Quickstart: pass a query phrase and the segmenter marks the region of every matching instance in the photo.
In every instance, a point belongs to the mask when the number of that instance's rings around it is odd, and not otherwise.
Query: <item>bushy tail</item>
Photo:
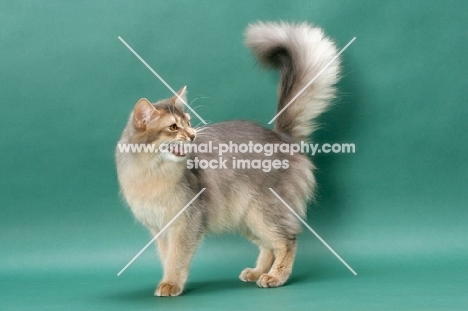
[[[316,127],[315,119],[326,110],[334,96],[335,90],[334,85],[338,81],[339,67],[339,59],[334,60],[324,71],[325,66],[337,55],[337,50],[333,42],[325,36],[321,28],[315,28],[306,23],[299,24],[277,23],[265,23],[259,22],[248,26],[245,34],[246,38],[246,45],[250,48],[264,66],[268,68],[277,68],[280,72],[280,79],[278,91],[278,103],[277,112],[281,111],[290,101],[295,99],[275,120],[275,130],[289,134],[295,141],[306,140]],[[298,96],[297,95],[314,78],[316,79]],[[323,69],[323,73],[317,76]]]

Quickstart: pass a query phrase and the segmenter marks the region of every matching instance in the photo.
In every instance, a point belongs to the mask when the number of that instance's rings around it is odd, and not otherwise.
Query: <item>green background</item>
[[[468,1],[261,1],[1,1],[0,6],[0,126],[1,170],[0,201],[0,310],[95,310],[177,309],[286,310],[290,309],[347,310],[429,310],[468,309],[467,193],[468,179],[467,102]],[[307,229],[301,234],[296,264],[290,282],[282,288],[265,290],[237,280],[239,272],[255,261],[257,249],[241,238],[233,235],[207,238],[194,259],[185,295],[170,300],[151,296],[162,274],[152,246],[119,277],[115,274],[151,239],[149,233],[132,216],[119,197],[113,157],[114,148],[133,104],[142,96],[154,101],[172,95],[117,38],[121,35],[174,89],[187,85],[190,99],[200,115],[211,122],[235,119],[250,119],[266,125],[275,112],[277,73],[261,71],[242,42],[245,25],[256,20],[310,21],[322,27],[342,48],[354,35],[358,39],[343,53],[343,75],[334,107],[321,118],[322,128],[313,136],[316,143],[356,143],[356,154],[333,154],[314,156],[319,184],[318,202],[309,207],[308,222],[359,274],[354,277]]]

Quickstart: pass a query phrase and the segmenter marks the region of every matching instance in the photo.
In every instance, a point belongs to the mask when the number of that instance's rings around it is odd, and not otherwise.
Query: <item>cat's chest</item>
[[[172,180],[165,178],[167,176],[161,176],[136,169],[130,169],[119,176],[120,181],[123,194],[132,211],[136,218],[146,226],[156,229],[161,229],[182,207],[181,193],[177,183]]]

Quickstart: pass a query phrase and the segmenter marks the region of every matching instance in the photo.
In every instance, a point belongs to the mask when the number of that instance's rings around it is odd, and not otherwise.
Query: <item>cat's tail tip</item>
[[[293,24],[282,22],[278,23],[268,22],[256,22],[248,26],[245,32],[245,43],[253,52],[261,64],[268,68],[274,68],[280,70],[280,80],[278,90],[278,106],[275,118],[275,130],[289,134],[295,141],[306,139],[316,127],[315,119],[328,108],[335,94],[335,85],[338,80],[340,63],[335,44],[327,38],[322,30],[307,23]]]

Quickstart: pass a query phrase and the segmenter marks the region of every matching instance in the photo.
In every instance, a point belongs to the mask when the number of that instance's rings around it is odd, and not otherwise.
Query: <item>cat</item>
[[[314,166],[304,153],[275,153],[269,157],[263,154],[228,152],[222,155],[227,167],[222,169],[188,167],[187,162],[194,159],[205,160],[217,160],[219,155],[215,152],[209,153],[199,151],[185,152],[172,148],[166,148],[166,152],[123,152],[117,147],[116,156],[116,165],[121,192],[136,218],[155,235],[191,200],[203,189],[206,190],[156,239],[164,274],[155,291],[155,296],[178,296],[183,292],[192,258],[204,235],[212,232],[233,231],[240,232],[259,247],[259,255],[254,268],[245,268],[238,277],[245,282],[255,282],[259,287],[268,288],[282,286],[291,274],[297,246],[296,236],[301,232],[300,221],[270,192],[270,187],[302,217],[306,216],[307,202],[313,198],[316,182],[313,174]],[[264,67],[278,69],[280,73],[277,110],[281,111],[296,95],[301,94],[275,119],[273,131],[249,121],[230,121],[209,125],[196,129],[190,124],[190,115],[183,111],[187,93],[185,86],[174,97],[161,100],[153,104],[143,98],[137,102],[131,114],[118,144],[151,144],[157,148],[180,143],[196,145],[225,143],[290,144],[306,140],[316,127],[315,119],[328,108],[335,95],[335,85],[338,80],[339,68],[339,59],[326,66],[338,54],[335,44],[325,36],[322,30],[306,23],[297,24],[266,22],[256,22],[248,26],[245,33],[246,43]],[[246,160],[278,160],[289,163],[287,168],[282,167],[266,172],[260,169],[232,169],[236,157]],[[315,77],[315,81],[301,93],[299,92]]]

